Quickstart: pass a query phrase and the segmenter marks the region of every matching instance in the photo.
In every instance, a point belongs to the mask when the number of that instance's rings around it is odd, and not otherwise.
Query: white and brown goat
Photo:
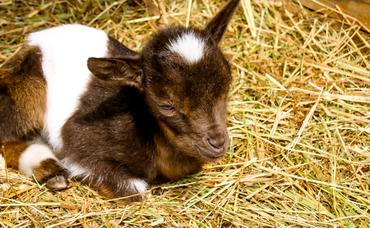
[[[8,164],[19,169],[27,176],[33,176],[38,180],[46,183],[50,188],[59,189],[67,187],[66,178],[77,178],[91,185],[110,197],[126,196],[137,194],[139,199],[149,185],[177,179],[199,171],[204,163],[220,158],[228,147],[228,137],[226,129],[226,100],[231,81],[230,67],[218,45],[229,22],[240,0],[231,0],[208,24],[204,29],[177,27],[170,27],[156,32],[140,53],[132,51],[100,30],[80,25],[63,25],[30,34],[21,50],[6,62],[0,70],[0,140],[5,158]]]

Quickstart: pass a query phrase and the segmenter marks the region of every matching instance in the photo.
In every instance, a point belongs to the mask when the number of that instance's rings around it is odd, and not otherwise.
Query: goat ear
[[[142,90],[142,75],[141,60],[139,54],[134,56],[127,56],[116,58],[92,58],[94,57],[89,58],[87,64],[90,71],[98,78],[105,81],[117,82],[123,85],[128,85],[136,87]]]
[[[238,5],[240,0],[230,0],[224,8],[220,11],[218,13],[207,25],[205,29],[205,30],[213,40],[217,43],[219,43],[227,27],[227,26],[231,19]]]

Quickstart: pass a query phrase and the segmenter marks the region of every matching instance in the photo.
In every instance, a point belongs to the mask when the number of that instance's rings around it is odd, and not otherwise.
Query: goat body
[[[218,46],[227,25],[239,1],[231,0],[211,21],[204,29],[177,27],[171,27],[158,31],[144,47],[140,53],[130,50],[100,30],[81,25],[63,25],[30,34],[23,48],[5,63],[0,71],[0,140],[3,144],[3,152],[8,163],[19,169],[28,176],[34,175],[39,181],[45,181],[50,188],[59,189],[66,186],[65,176],[79,179],[91,185],[109,197],[126,196],[135,194],[139,200],[149,185],[177,179],[199,171],[205,162],[214,161],[223,155],[228,145],[226,126],[226,101],[231,79],[230,68]]]

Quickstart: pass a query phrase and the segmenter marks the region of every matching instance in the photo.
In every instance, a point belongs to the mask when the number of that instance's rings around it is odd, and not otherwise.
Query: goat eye
[[[160,109],[164,111],[175,111],[175,108],[173,106],[169,105],[160,105]]]
[[[162,105],[158,106],[160,107],[160,112],[165,115],[168,116],[173,116],[176,112],[176,110],[174,106],[168,105]]]

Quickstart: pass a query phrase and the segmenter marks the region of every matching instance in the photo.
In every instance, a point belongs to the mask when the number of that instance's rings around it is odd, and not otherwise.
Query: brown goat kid
[[[3,145],[2,151],[8,164],[22,171],[27,176],[34,176],[39,181],[46,182],[47,186],[53,189],[61,189],[67,186],[66,178],[76,178],[94,187],[103,194],[112,197],[136,195],[133,199],[141,199],[148,186],[182,178],[186,175],[198,172],[204,163],[218,159],[224,154],[228,146],[228,138],[226,128],[226,100],[231,81],[230,67],[218,46],[225,30],[240,0],[231,0],[208,24],[205,29],[171,27],[156,32],[140,53],[134,52],[99,30],[80,25],[64,25],[30,34],[24,47],[7,62],[0,70],[0,141]]]

